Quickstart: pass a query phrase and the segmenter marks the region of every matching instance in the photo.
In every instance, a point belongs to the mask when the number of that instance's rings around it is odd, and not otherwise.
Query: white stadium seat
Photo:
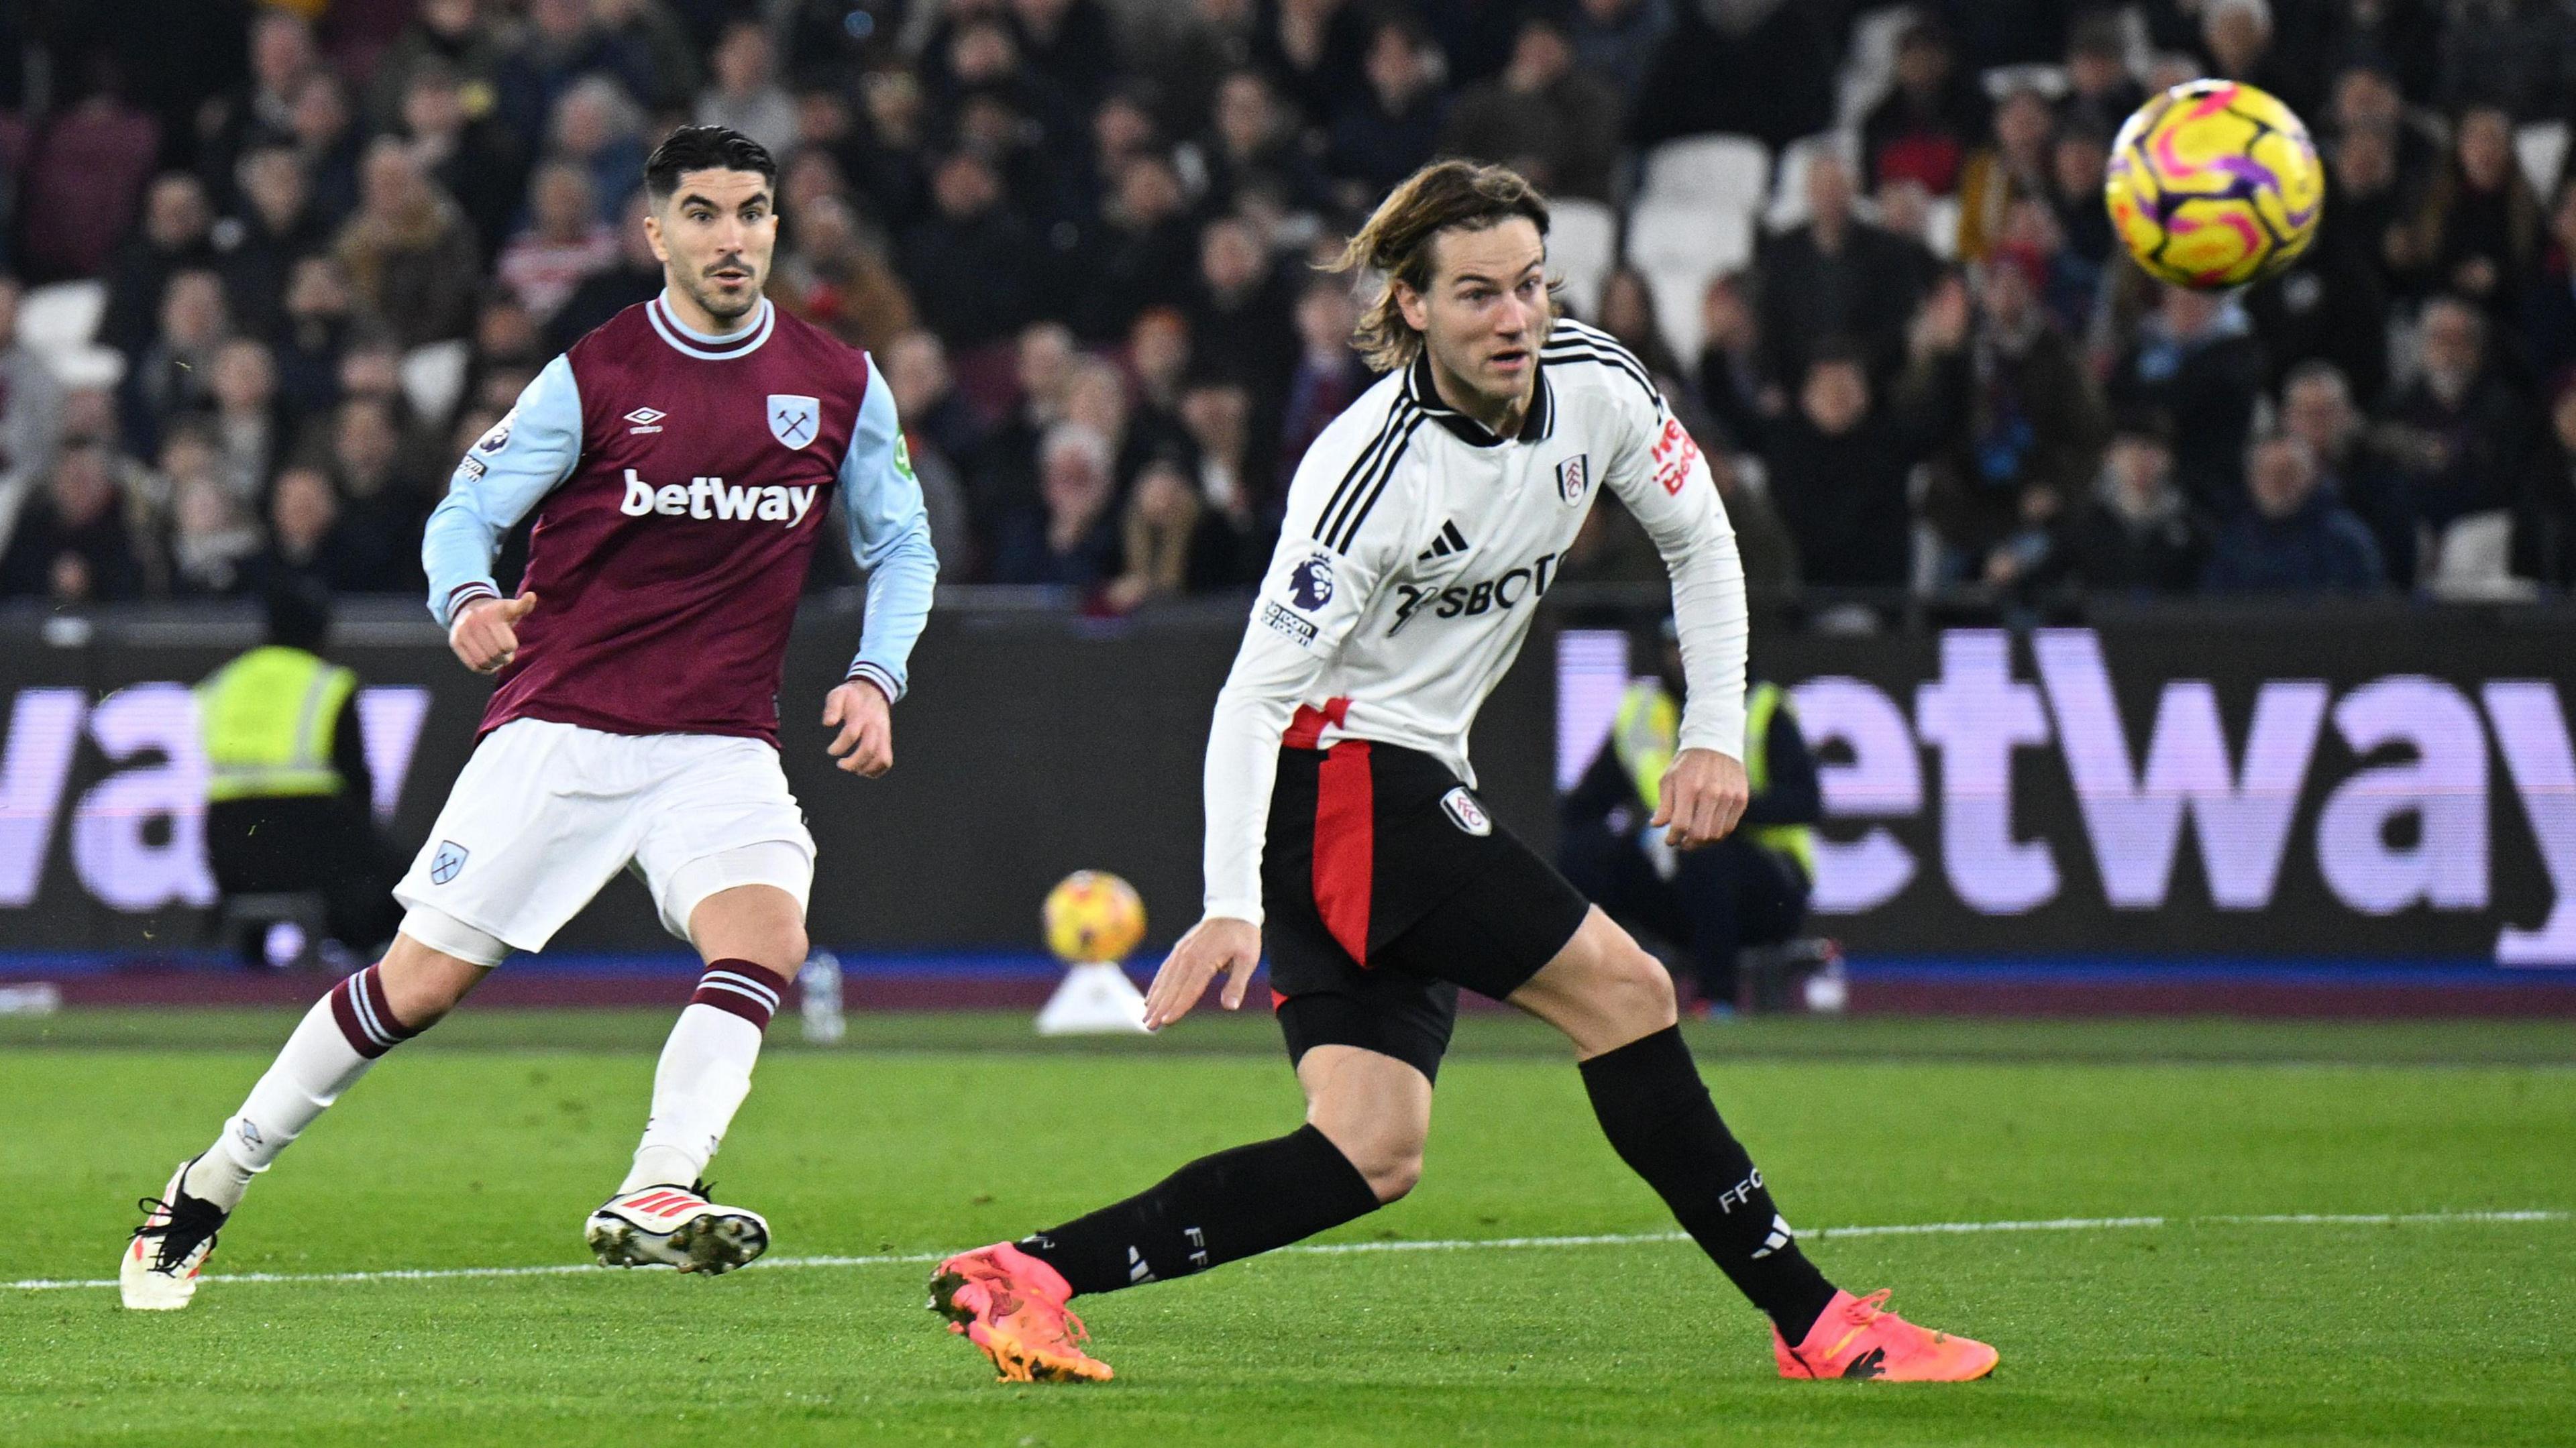
[[[1752,261],[1754,236],[1751,215],[1649,202],[1638,205],[1630,215],[1626,251],[1627,261],[1645,271],[1680,265],[1697,266],[1706,274],[1738,269]]]
[[[2034,90],[2052,102],[2066,95],[2071,85],[2065,67],[2056,64],[2033,62],[1990,67],[1982,73],[1981,82],[1990,99],[1998,103],[2019,90]]]
[[[403,391],[417,416],[434,419],[446,419],[462,395],[471,358],[471,344],[461,340],[428,343],[405,352],[400,362],[400,374]]]
[[[2514,576],[2510,569],[2512,518],[2504,509],[2463,515],[2434,533],[2423,587],[2435,597],[2451,601],[2482,602],[2526,600],[2536,596],[2537,588],[2533,581]]]
[[[66,386],[74,388],[113,387],[121,378],[125,368],[123,355],[94,341],[106,305],[107,287],[102,280],[77,280],[39,286],[26,292],[19,303],[18,336]]]
[[[2516,151],[2522,169],[2531,186],[2546,202],[2554,194],[2569,144],[2570,128],[2566,122],[2554,121],[2526,125],[2519,128],[2516,137]]]
[[[1753,255],[1753,217],[1749,214],[1649,201],[1631,211],[1626,259],[1645,275],[1655,293],[1658,327],[1679,358],[1695,359],[1701,340],[1701,297],[1710,278],[1748,265]]]
[[[1915,6],[1895,5],[1869,11],[1853,22],[1851,47],[1837,80],[1837,127],[1856,130],[1892,87],[1897,50],[1904,32],[1921,18]]]
[[[1548,248],[1551,263],[1564,280],[1563,296],[1579,317],[1596,318],[1602,286],[1616,262],[1617,216],[1603,203],[1580,199],[1564,199],[1551,202],[1551,223]]]
[[[66,352],[89,345],[94,339],[106,306],[106,284],[98,280],[80,280],[49,284],[26,291],[19,304],[18,335],[32,350],[42,353]]]
[[[1646,157],[1640,200],[1750,213],[1759,211],[1767,194],[1770,167],[1768,149],[1757,139],[1734,135],[1706,135],[1680,138],[1657,145]]]

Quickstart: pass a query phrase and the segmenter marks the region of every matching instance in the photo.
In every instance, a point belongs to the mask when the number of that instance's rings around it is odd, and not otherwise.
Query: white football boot
[[[191,1303],[201,1271],[229,1214],[209,1202],[186,1194],[182,1186],[193,1159],[180,1165],[160,1198],[142,1198],[137,1204],[146,1214],[143,1224],[135,1230],[120,1263],[120,1285],[123,1304],[127,1309],[163,1311],[183,1309]]]
[[[670,1265],[681,1271],[718,1275],[749,1264],[767,1250],[771,1238],[766,1220],[754,1211],[711,1203],[704,1181],[685,1188],[665,1183],[617,1193],[588,1217],[584,1238],[603,1266]]]

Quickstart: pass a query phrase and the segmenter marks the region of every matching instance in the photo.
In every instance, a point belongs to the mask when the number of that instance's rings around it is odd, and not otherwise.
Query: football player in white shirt
[[[1556,318],[1545,273],[1546,203],[1512,171],[1454,161],[1430,165],[1393,191],[1342,259],[1387,279],[1356,340],[1385,375],[1314,443],[1291,486],[1283,535],[1213,721],[1206,763],[1205,918],[1174,947],[1148,996],[1147,1025],[1177,1021],[1221,975],[1224,1005],[1238,1007],[1267,937],[1276,1012],[1309,1107],[1299,1131],[1194,1161],[1144,1193],[1055,1228],[948,1259],[933,1278],[932,1303],[1010,1379],[1106,1379],[1068,1299],[1204,1270],[1346,1223],[1406,1194],[1418,1180],[1436,1076],[1462,986],[1510,1003],[1567,1034],[1604,1134],[1723,1272],[1769,1317],[1781,1375],[1959,1381],[1989,1373],[1998,1355],[1984,1344],[1923,1329],[1831,1285],[1804,1256],[1754,1164],[1720,1119],[1678,1029],[1675,991],[1666,970],[1540,857],[1496,824],[1475,795],[1465,747],[1475,712],[1512,662],[1557,565],[1601,487],[1612,489],[1655,539],[1670,569],[1689,695],[1655,823],[1682,850],[1722,839],[1747,807],[1743,751],[1746,615],[1735,541],[1704,463],[1640,365],[1606,333]]]

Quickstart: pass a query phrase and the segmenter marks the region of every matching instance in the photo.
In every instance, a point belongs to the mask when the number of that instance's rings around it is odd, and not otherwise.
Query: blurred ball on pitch
[[[1047,894],[1042,914],[1047,944],[1055,955],[1068,964],[1121,961],[1141,944],[1146,930],[1146,914],[1140,896],[1126,880],[1105,871],[1082,870],[1069,875]]]

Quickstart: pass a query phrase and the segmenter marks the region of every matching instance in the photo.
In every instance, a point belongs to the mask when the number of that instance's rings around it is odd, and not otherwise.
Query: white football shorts
[[[772,746],[754,738],[695,734],[621,735],[523,717],[485,737],[459,775],[427,841],[394,894],[433,928],[447,920],[522,951],[537,952],[621,869],[632,869],[649,886],[665,929],[685,941],[690,913],[711,893],[742,884],[768,884],[789,892],[802,911],[809,899],[815,846]],[[450,949],[448,941],[423,939],[434,948]]]

